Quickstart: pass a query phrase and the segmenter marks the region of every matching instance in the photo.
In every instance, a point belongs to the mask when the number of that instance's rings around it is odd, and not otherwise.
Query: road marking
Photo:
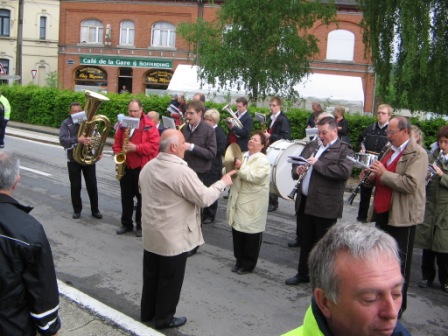
[[[139,336],[163,336],[163,334],[141,323],[118,311],[102,303],[82,292],[70,286],[59,280],[57,280],[60,293],[72,301],[83,307],[108,320],[113,322],[125,330],[130,332],[134,335]]]
[[[20,165],[20,169],[31,172],[36,174],[41,175],[46,177],[51,176],[51,174],[40,171],[33,169],[21,166]]]

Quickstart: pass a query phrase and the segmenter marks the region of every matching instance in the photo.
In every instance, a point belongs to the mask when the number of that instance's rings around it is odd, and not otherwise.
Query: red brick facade
[[[178,64],[186,64],[191,63],[186,42],[176,34],[175,48],[151,47],[151,33],[152,25],[157,22],[168,22],[176,26],[181,22],[193,22],[201,14],[205,20],[213,20],[220,1],[215,1],[214,5],[204,4],[201,8],[195,0],[149,1],[82,1],[60,0],[59,64],[58,75],[63,88],[75,89],[75,81],[87,77],[78,70],[92,66],[102,72],[98,77],[107,92],[119,92],[122,85],[126,84],[134,93],[139,93],[152,86],[148,81],[152,76],[150,72],[155,69],[175,70]],[[338,23],[326,26],[317,22],[311,31],[320,41],[320,53],[311,64],[312,72],[362,77],[364,85],[365,101],[364,112],[372,111],[374,88],[374,74],[371,69],[370,59],[364,59],[364,46],[362,42],[362,30],[359,24],[363,15],[349,6],[341,9],[337,17]],[[327,61],[326,56],[328,33],[336,29],[351,31],[355,35],[354,61]],[[81,21],[90,19],[100,20],[104,27],[104,43],[81,43]],[[120,45],[120,24],[123,20],[132,20],[135,25],[135,37],[133,45],[125,47]],[[110,25],[110,38],[106,38],[107,29]],[[76,82],[88,85],[89,81]],[[130,59],[128,65],[123,63]],[[149,64],[154,66],[144,66]]]

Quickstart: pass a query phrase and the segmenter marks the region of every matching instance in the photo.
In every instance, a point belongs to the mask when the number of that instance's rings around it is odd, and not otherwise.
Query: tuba
[[[84,109],[86,114],[87,120],[82,123],[81,124],[78,131],[78,139],[81,135],[91,139],[91,143],[87,145],[78,143],[73,150],[73,159],[80,164],[89,165],[96,163],[100,157],[111,127],[109,119],[103,115],[94,115],[103,101],[108,101],[109,98],[93,91],[85,90],[86,100],[85,107]]]
[[[227,118],[225,122],[230,123],[239,128],[243,128],[243,126],[241,122],[238,118],[234,111],[231,108],[230,103],[229,103],[222,108],[222,111],[226,111],[227,112],[233,117],[231,118]]]

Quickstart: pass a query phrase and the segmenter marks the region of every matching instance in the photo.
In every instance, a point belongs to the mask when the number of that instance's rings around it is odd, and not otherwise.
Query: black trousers
[[[358,214],[357,219],[360,220],[366,220],[368,215],[369,205],[370,207],[370,201],[372,194],[373,188],[369,188],[362,185],[360,188],[360,198]]]
[[[336,222],[338,218],[330,219],[309,215],[304,213],[307,197],[302,194],[297,216],[300,222],[299,233],[301,240],[301,246],[298,267],[298,273],[300,277],[307,279],[309,278],[308,258],[312,249],[315,245]]]
[[[132,218],[134,209],[134,197],[138,198],[137,199],[137,207],[136,211],[135,220],[137,227],[141,227],[141,208],[142,204],[141,195],[139,191],[138,184],[139,176],[141,169],[140,167],[132,169],[126,167],[125,174],[120,181],[121,193],[122,212],[121,221],[122,225],[128,227],[133,228],[133,222]]]
[[[396,227],[388,225],[389,212],[378,214],[376,214],[376,227],[384,231],[393,237],[396,241],[398,245],[401,264],[401,272],[404,278],[405,282],[402,289],[403,299],[401,309],[401,314],[407,309],[407,291],[409,286],[414,242],[416,229],[416,225],[405,227]]]
[[[145,250],[143,258],[143,287],[141,305],[141,321],[146,322],[151,321],[154,317],[156,326],[162,325],[170,321],[174,315],[179,301],[184,278],[187,257],[187,253],[183,253],[179,255],[167,257],[155,254]]]
[[[78,162],[67,162],[68,171],[70,183],[72,204],[74,212],[80,213],[82,209],[81,189],[82,187],[81,173],[83,174],[86,186],[87,191],[89,196],[91,208],[92,213],[98,212],[98,193],[97,189],[96,168],[95,164],[91,165],[83,165],[76,163]]]
[[[210,171],[206,173],[197,173],[198,176],[204,184],[204,185],[208,187],[210,186],[221,178],[220,176],[221,174],[217,172]],[[203,208],[202,211],[202,219],[211,218],[214,220],[215,218],[218,206],[218,200],[215,201],[215,202],[208,207]]]
[[[262,232],[253,234],[241,232],[236,230],[232,228],[233,245],[234,255],[236,259],[236,266],[240,267],[248,271],[252,272],[255,267],[257,263],[262,242]]]
[[[0,120],[0,145],[4,145],[4,140],[6,127],[9,120],[5,119],[1,119],[3,120]]]
[[[434,280],[436,275],[436,262],[438,269],[438,276],[440,284],[443,285],[448,284],[448,253],[444,253],[436,252],[427,249],[423,249],[421,271],[422,269],[422,278],[428,280],[431,284]]]

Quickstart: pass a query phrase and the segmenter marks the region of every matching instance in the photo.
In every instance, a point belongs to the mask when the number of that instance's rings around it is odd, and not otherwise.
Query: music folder
[[[175,122],[173,118],[165,117],[167,116],[162,116],[162,123],[164,128],[169,129],[176,129]]]
[[[129,117],[124,117],[122,121],[121,126],[122,127],[133,129],[135,129],[139,127],[140,120],[139,118]]]
[[[85,111],[80,111],[82,112],[75,113],[70,116],[75,124],[79,124],[87,120],[87,117]]]

